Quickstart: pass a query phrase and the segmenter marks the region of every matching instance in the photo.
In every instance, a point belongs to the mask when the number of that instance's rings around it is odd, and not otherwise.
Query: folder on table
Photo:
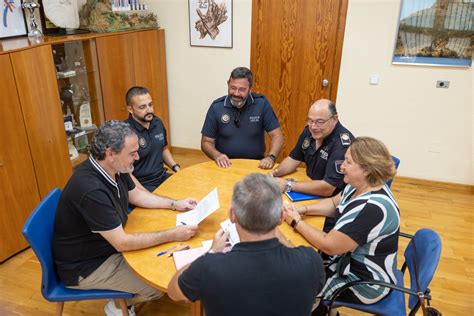
[[[323,196],[314,195],[297,192],[292,191],[290,192],[285,192],[285,195],[293,202],[303,201],[308,200],[319,199],[328,197]]]

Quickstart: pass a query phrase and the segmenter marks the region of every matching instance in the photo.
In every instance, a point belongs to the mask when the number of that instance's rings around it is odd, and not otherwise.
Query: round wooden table
[[[213,160],[188,167],[173,175],[154,191],[157,194],[177,199],[188,197],[193,197],[197,199],[201,199],[217,186],[220,208],[200,223],[198,233],[190,240],[182,242],[183,246],[188,245],[192,248],[202,247],[202,241],[213,239],[216,232],[220,227],[220,223],[228,218],[228,211],[230,207],[232,192],[234,184],[253,172],[268,174],[269,170],[258,169],[259,160],[233,159],[232,166],[226,169],[217,167]],[[156,256],[157,253],[178,244],[178,242],[172,242],[136,251],[125,252],[124,257],[132,269],[145,281],[160,290],[166,292],[168,283],[176,271],[173,258],[166,255]],[[166,209],[151,209],[135,208],[129,217],[125,232],[143,232],[164,230],[175,226],[177,212]],[[284,222],[278,229],[295,245],[309,245],[309,243]],[[322,227],[324,219],[320,217],[314,216],[304,220],[317,227]],[[304,169],[299,169],[294,173],[287,176],[300,180],[308,180]],[[298,202],[304,204],[314,203],[314,201]],[[284,194],[284,200],[288,200]]]

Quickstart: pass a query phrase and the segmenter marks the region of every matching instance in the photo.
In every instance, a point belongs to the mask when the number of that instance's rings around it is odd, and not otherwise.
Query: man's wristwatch
[[[296,229],[296,227],[299,223],[300,222],[299,220],[297,221],[296,219],[292,219],[291,224],[290,222],[290,226],[294,229]]]
[[[275,164],[276,160],[276,156],[272,154],[271,154],[267,157],[270,158]]]
[[[285,183],[284,191],[287,192],[291,192],[292,190],[293,183],[295,182],[295,179],[291,178],[289,180],[288,178],[286,185]]]
[[[170,168],[175,172],[176,172],[176,169],[177,167],[181,168],[181,166],[177,163],[175,164]]]

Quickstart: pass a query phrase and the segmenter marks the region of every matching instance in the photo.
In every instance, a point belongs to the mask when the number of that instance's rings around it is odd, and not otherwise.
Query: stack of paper
[[[220,224],[221,228],[225,231],[229,231],[229,241],[232,247],[236,244],[240,242],[240,240],[235,224],[230,221],[230,219],[227,219],[227,220],[223,222]]]

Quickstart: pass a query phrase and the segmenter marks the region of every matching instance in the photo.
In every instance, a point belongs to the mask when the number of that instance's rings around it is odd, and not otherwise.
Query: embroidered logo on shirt
[[[322,159],[327,160],[328,158],[328,152],[324,151],[326,150],[322,150],[320,151],[321,155],[320,155]]]
[[[249,117],[250,121],[251,122],[259,122],[260,120],[260,116],[251,116]]]
[[[154,136],[154,137],[160,141],[163,141],[164,139],[164,135],[165,134],[161,133]]]
[[[146,145],[146,141],[145,138],[141,137],[139,139],[139,143],[140,147],[146,147],[147,143]]]
[[[349,146],[351,143],[350,137],[348,133],[341,133],[340,135],[340,139],[343,146]]]
[[[302,148],[303,150],[307,149],[310,145],[310,140],[309,138],[305,138],[302,144]]]
[[[221,118],[221,122],[225,124],[229,123],[230,119],[230,118],[229,114],[226,113],[222,115]]]
[[[343,174],[341,167],[344,161],[345,160],[336,160],[335,163],[335,169],[337,173],[342,174]]]

